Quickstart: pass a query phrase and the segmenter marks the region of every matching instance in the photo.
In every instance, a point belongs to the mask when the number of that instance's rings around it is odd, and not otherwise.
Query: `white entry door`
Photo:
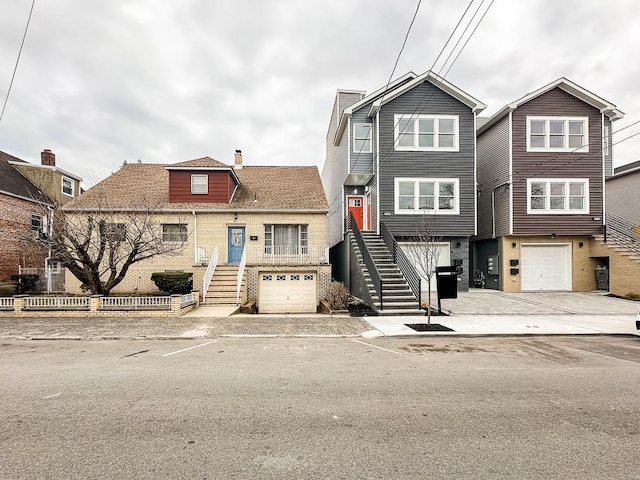
[[[259,277],[259,289],[258,308],[260,313],[315,313],[317,308],[317,272],[260,272]]]
[[[522,245],[521,254],[521,290],[526,291],[571,291],[571,244],[545,244],[533,245]]]

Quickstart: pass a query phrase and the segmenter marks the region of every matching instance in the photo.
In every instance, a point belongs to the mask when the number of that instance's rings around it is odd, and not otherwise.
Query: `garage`
[[[315,313],[317,309],[317,272],[260,272],[259,279],[258,309],[260,313]]]
[[[521,246],[521,291],[571,291],[571,244],[530,244]]]
[[[436,242],[431,246],[428,247],[423,244],[420,244],[416,242],[398,242],[398,244],[409,260],[415,267],[418,272],[421,276],[421,289],[423,293],[428,292],[428,280],[418,266],[421,263],[417,261],[417,256],[422,255],[426,255],[426,252],[432,247],[437,250],[437,263],[435,266],[451,266],[450,255],[451,246],[449,242]],[[437,285],[435,273],[434,273],[431,279],[431,290],[433,294],[437,291]]]

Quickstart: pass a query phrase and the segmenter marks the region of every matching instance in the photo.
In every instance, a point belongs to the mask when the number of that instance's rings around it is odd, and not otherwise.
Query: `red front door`
[[[362,196],[347,196],[348,215],[352,213],[354,217],[359,229],[362,230],[364,225],[364,207],[363,209],[364,197]]]

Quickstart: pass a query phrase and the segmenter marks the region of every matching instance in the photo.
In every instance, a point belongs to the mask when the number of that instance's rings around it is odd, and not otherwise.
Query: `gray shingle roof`
[[[9,154],[0,151],[0,191],[4,192],[11,195],[38,202],[52,203],[50,199],[8,162],[19,162],[27,165],[31,164]]]

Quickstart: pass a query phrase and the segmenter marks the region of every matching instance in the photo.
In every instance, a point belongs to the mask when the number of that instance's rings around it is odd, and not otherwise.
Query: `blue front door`
[[[235,264],[240,263],[242,256],[244,246],[245,242],[245,228],[243,227],[233,226],[228,228],[228,264]]]

